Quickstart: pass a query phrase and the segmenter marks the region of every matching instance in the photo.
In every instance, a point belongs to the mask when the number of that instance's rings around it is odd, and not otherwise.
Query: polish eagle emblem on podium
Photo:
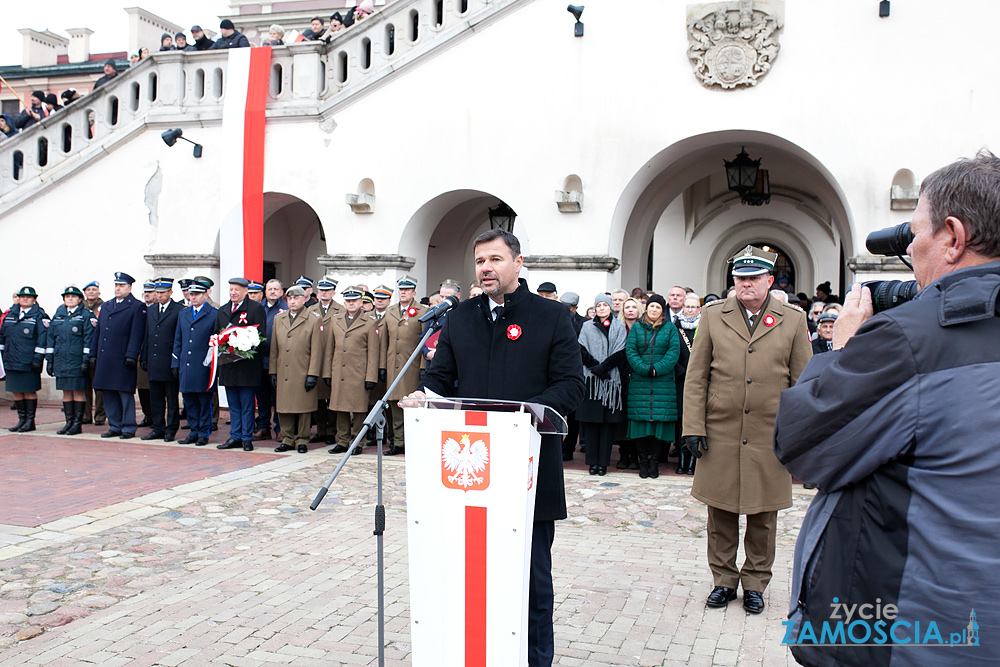
[[[489,433],[442,432],[442,447],[441,451],[442,471],[442,482],[445,487],[464,490],[485,490],[490,484],[490,464]]]

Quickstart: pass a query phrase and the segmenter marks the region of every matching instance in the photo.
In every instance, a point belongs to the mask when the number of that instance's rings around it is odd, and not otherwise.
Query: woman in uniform
[[[56,434],[80,434],[85,406],[90,353],[89,346],[97,320],[92,312],[81,304],[85,295],[77,286],[67,286],[62,294],[64,302],[57,310],[49,326],[46,353],[46,372],[56,378],[56,388],[63,391],[63,409],[66,416],[66,423]]]
[[[44,355],[46,350],[47,330],[50,321],[47,315],[36,303],[37,293],[33,287],[25,286],[17,294],[17,305],[12,306],[0,324],[0,345],[6,373],[6,390],[12,392],[19,419],[16,425],[7,430],[14,432],[27,432],[35,430],[35,418],[37,407],[37,393],[41,387],[40,377]]]

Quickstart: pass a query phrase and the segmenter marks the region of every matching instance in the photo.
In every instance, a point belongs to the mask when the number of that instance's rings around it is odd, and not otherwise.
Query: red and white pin
[[[516,340],[520,337],[522,333],[522,328],[515,324],[511,324],[507,329],[507,337],[512,341]]]
[[[414,317],[416,316],[418,312],[416,308],[412,306],[407,309],[407,313],[408,317]]]
[[[769,314],[764,317],[763,323],[764,321],[765,326],[770,327],[774,326],[777,320],[771,315]]]

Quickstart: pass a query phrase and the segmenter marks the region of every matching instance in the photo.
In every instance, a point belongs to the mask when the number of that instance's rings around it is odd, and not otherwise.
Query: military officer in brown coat
[[[388,387],[399,376],[407,360],[420,341],[423,327],[417,319],[426,312],[426,308],[415,301],[416,280],[409,276],[405,276],[397,282],[398,303],[388,308],[384,319],[380,337],[381,346],[379,360],[379,368],[385,370],[385,379]],[[411,365],[394,391],[388,398],[392,415],[393,443],[385,453],[390,456],[403,452],[405,447],[403,409],[398,406],[398,401],[418,388],[420,381],[420,362]]]
[[[297,448],[298,453],[307,453],[311,422],[310,416],[317,408],[317,382],[323,367],[323,341],[320,326],[321,314],[311,309],[303,309],[306,298],[304,289],[298,286],[291,286],[284,295],[290,309],[275,316],[270,347],[269,371],[276,397],[276,408],[282,428],[282,442],[274,451],[283,452]]]
[[[318,302],[307,309],[311,312],[317,313],[320,318],[319,328],[321,333],[325,333],[329,328],[333,315],[343,311],[343,307],[333,299],[336,292],[337,282],[333,277],[325,276],[316,282]],[[333,444],[336,433],[334,423],[329,412],[329,403],[330,391],[326,383],[322,383],[317,389],[317,406],[312,416],[317,428],[316,434],[309,442],[314,443],[320,443]]]
[[[744,588],[744,609],[753,614],[764,610],[763,592],[769,582],[774,558],[777,511],[791,506],[791,478],[774,456],[772,436],[780,392],[793,385],[812,354],[804,311],[769,297],[776,255],[749,246],[732,258],[736,295],[704,307],[687,369],[684,393],[683,435],[686,447],[699,459],[691,494],[708,505],[708,558],[715,586],[705,603],[711,607],[723,607],[736,597],[739,582]],[[740,570],[736,566],[740,514],[746,515],[745,560]]]
[[[331,380],[329,408],[336,416],[338,445],[331,449],[329,453],[342,453],[347,451],[351,441],[351,413],[363,414],[367,410],[370,390],[374,388],[378,374],[378,334],[375,321],[361,309],[363,292],[355,287],[350,287],[343,293],[344,303],[344,312],[334,314],[329,329],[324,332],[324,349],[323,378]],[[352,453],[359,454],[361,449],[359,444]]]

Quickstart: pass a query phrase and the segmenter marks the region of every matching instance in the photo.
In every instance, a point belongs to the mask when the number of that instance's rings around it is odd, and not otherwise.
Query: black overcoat
[[[182,307],[177,319],[177,324],[174,339],[171,366],[179,369],[179,390],[183,393],[206,393],[209,389],[208,385],[211,373],[210,367],[203,365],[209,349],[209,338],[215,333],[217,309],[205,303],[195,319],[193,306]]]
[[[257,387],[262,383],[265,356],[259,348],[253,359],[225,360],[220,357],[218,372],[219,384],[223,386],[238,387]],[[249,326],[258,325],[258,332],[262,338],[266,337],[266,312],[261,304],[246,297],[235,312],[231,311],[233,303],[229,302],[219,306],[216,322],[216,333],[230,326]]]
[[[449,314],[442,329],[435,354],[421,386],[444,396],[522,401],[544,404],[564,415],[571,413],[583,398],[584,388],[579,349],[569,310],[563,305],[531,293],[522,279],[516,291],[505,296],[505,309],[496,322],[491,321],[489,298],[485,295],[462,302]],[[562,468],[561,435],[542,436],[534,520],[557,520],[567,517]],[[510,335],[513,324],[518,328]]]
[[[98,321],[90,347],[90,354],[96,358],[96,363],[93,384],[94,389],[124,392],[134,392],[137,384],[137,369],[126,367],[126,359],[139,360],[145,332],[146,316],[145,304],[129,294],[118,304],[113,298],[102,305]]]
[[[160,313],[161,304],[157,303],[150,305],[147,309],[146,335],[142,355],[142,359],[147,365],[148,380],[158,382],[170,382],[175,381],[171,372],[172,354],[179,313],[184,308],[177,302],[172,300],[167,303],[166,312]]]

